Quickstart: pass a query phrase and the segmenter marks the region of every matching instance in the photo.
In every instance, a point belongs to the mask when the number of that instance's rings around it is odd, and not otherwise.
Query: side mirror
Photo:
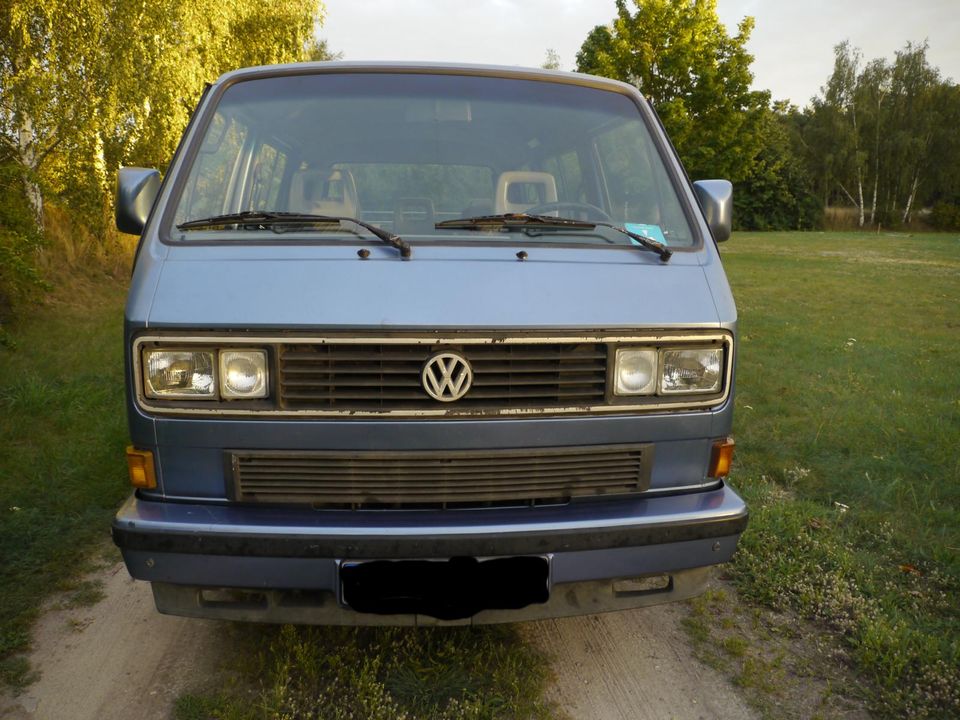
[[[727,241],[732,232],[733,196],[732,184],[726,180],[701,180],[693,183],[694,192],[699,202],[705,219],[715,240],[719,242]]]
[[[120,169],[118,175],[115,210],[117,228],[122,232],[137,235],[141,234],[159,191],[161,181],[159,172],[154,169],[128,167]]]

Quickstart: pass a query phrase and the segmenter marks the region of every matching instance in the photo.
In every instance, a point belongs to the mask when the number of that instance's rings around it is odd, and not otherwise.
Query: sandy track
[[[104,583],[105,598],[93,607],[49,610],[36,625],[31,663],[42,675],[17,698],[0,697],[0,718],[12,720],[163,720],[172,717],[173,702],[182,692],[206,684],[204,680],[217,671],[220,653],[229,651],[226,626],[221,622],[169,617],[156,613],[148,584],[131,580],[122,564],[117,562],[94,576]],[[734,720],[754,717],[726,680],[694,659],[680,622],[686,611],[682,606],[668,605],[634,611],[530,623],[522,627],[526,638],[551,654],[556,677],[549,694],[575,720],[620,720],[721,718]]]
[[[525,626],[524,635],[551,656],[556,677],[548,695],[575,720],[665,720],[673,718],[685,720],[720,718],[727,720],[740,720],[757,717],[726,679],[694,658],[681,621],[688,611],[683,605],[671,604],[615,613],[537,622]]]
[[[191,620],[161,615],[155,611],[149,584],[132,581],[122,563],[117,563],[95,575],[104,583],[105,598],[94,606],[69,610],[55,609],[46,613],[35,627],[31,664],[42,676],[18,697],[0,699],[0,717],[15,720],[164,720],[171,716],[173,702],[183,692],[201,682],[204,675],[217,667],[218,640],[224,633],[223,623],[215,621]]]

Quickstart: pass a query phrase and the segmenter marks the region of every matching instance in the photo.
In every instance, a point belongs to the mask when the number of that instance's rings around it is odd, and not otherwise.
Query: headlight
[[[615,395],[640,395],[651,394],[656,390],[657,372],[657,351],[650,349],[617,349],[614,372],[615,376]]]
[[[165,350],[145,350],[144,355],[144,387],[146,396],[154,398],[172,398],[211,399],[216,397],[216,383],[214,355],[211,351]]]
[[[268,393],[266,354],[264,350],[226,350],[220,352],[220,363],[221,393],[224,398],[234,399],[265,398]]]
[[[719,348],[709,348],[705,349],[666,349],[661,352],[661,374],[660,393],[665,394],[698,393],[711,393],[720,391],[723,375],[723,351]]]

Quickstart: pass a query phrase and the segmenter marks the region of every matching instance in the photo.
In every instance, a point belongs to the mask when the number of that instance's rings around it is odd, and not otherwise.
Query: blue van
[[[252,68],[226,74],[206,90],[166,174],[135,167],[120,170],[116,224],[141,236],[125,316],[132,496],[117,513],[112,532],[132,577],[150,582],[160,613],[242,620],[330,624],[488,623],[617,610],[690,597],[703,590],[710,566],[730,560],[748,518],[744,503],[729,486],[737,315],[716,245],[731,234],[732,193],[726,180],[689,181],[654,111],[633,86],[586,75],[500,67],[335,62]]]

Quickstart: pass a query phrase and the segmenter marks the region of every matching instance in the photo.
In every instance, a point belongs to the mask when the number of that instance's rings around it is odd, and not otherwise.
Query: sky
[[[616,14],[613,0],[326,0],[327,17],[319,35],[327,40],[331,50],[342,52],[345,60],[417,60],[463,62],[540,67],[550,47],[559,53],[562,69],[575,70],[575,56],[588,32],[598,24],[608,24]],[[747,47],[753,55],[754,88],[771,90],[774,100],[787,100],[801,107],[808,105],[832,72],[834,46],[845,39],[862,50],[865,60],[882,57],[892,61],[896,51],[909,42],[929,41],[928,61],[940,69],[942,76],[960,83],[960,2],[956,0],[802,0],[718,0],[718,14],[732,36],[743,16],[753,16],[756,24]]]

